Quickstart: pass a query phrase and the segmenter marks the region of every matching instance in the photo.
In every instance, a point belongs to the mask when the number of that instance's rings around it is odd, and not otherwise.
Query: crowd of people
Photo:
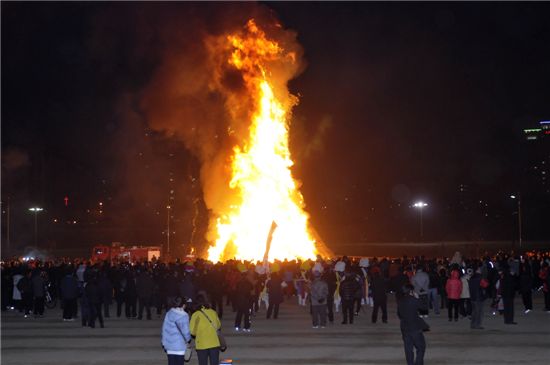
[[[358,258],[344,257],[332,260],[276,261],[270,264],[234,261],[214,264],[204,260],[165,263],[157,260],[136,263],[120,262],[91,262],[83,260],[36,261],[32,262],[11,261],[2,263],[2,310],[14,310],[26,317],[41,318],[44,314],[44,299],[47,288],[60,299],[63,321],[73,321],[79,317],[83,326],[95,327],[96,320],[102,328],[106,319],[113,316],[141,320],[151,320],[155,314],[159,319],[163,313],[182,306],[182,297],[186,303],[200,303],[203,309],[216,314],[215,319],[227,316],[228,305],[234,315],[234,331],[252,332],[252,318],[258,316],[263,305],[266,319],[277,320],[280,315],[280,304],[285,300],[297,300],[298,304],[308,308],[311,315],[313,328],[320,329],[335,322],[335,312],[341,312],[342,325],[352,325],[363,308],[371,306],[370,321],[376,324],[380,313],[382,323],[388,323],[387,296],[395,296],[397,303],[414,295],[419,319],[446,309],[450,323],[468,318],[472,329],[483,329],[482,323],[484,304],[487,299],[493,315],[502,314],[505,324],[516,324],[514,313],[514,298],[517,293],[521,295],[524,313],[539,309],[550,312],[550,253],[531,252],[520,255],[501,253],[475,258],[467,258],[457,253],[451,258],[404,257],[398,258]],[[544,295],[544,308],[534,308],[532,297],[534,291],[542,291]],[[196,305],[187,306],[187,312],[197,311]],[[411,339],[409,349],[415,342]],[[209,324],[203,320],[201,326]]]

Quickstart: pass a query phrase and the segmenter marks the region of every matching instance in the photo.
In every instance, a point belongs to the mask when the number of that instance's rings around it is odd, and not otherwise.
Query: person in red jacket
[[[446,286],[446,290],[448,301],[448,317],[451,322],[453,318],[453,308],[454,310],[454,320],[458,322],[458,310],[460,302],[460,298],[462,290],[462,283],[459,277],[459,271],[454,269],[451,273],[450,277],[447,281]]]

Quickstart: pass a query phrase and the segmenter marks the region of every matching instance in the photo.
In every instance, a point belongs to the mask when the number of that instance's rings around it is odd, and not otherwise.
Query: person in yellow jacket
[[[210,306],[202,295],[197,296],[196,311],[191,315],[190,328],[191,335],[195,337],[195,344],[199,365],[207,365],[209,360],[210,365],[219,365],[220,342],[218,338],[217,332],[221,327],[221,323],[217,314]]]

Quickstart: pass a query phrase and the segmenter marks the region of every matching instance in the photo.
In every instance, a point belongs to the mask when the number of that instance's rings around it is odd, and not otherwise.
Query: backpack
[[[31,284],[30,280],[26,277],[22,277],[18,282],[16,286],[19,291],[23,294],[31,291]]]

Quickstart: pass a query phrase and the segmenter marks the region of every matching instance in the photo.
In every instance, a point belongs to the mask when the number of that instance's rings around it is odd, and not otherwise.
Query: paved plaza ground
[[[251,333],[236,333],[232,330],[234,317],[230,310],[224,314],[223,325],[229,348],[221,357],[233,359],[234,364],[405,364],[404,356],[395,303],[393,296],[389,300],[389,324],[370,324],[371,307],[365,308],[353,325],[340,325],[341,318],[339,313],[334,324],[324,329],[313,329],[307,309],[296,304],[293,298],[282,305],[279,320],[266,320],[264,307],[254,319]],[[163,365],[167,363],[165,355],[160,346],[160,328],[163,320],[156,318],[150,321],[144,321],[111,318],[106,320],[106,328],[82,328],[79,322],[62,322],[59,308],[48,311],[45,317],[40,319],[24,318],[13,312],[2,312],[1,356],[3,365],[55,364],[60,365],[85,364],[134,365]],[[516,298],[515,304],[517,325],[504,325],[501,315],[492,316],[487,303],[483,324],[486,330],[470,330],[468,320],[460,319],[458,323],[448,322],[446,312],[439,315],[430,314],[428,321],[432,330],[426,334],[427,346],[425,364],[550,364],[550,313],[542,312],[542,296],[538,292],[535,297],[535,310],[528,314],[524,314],[520,299]],[[189,364],[197,364],[196,353]]]

